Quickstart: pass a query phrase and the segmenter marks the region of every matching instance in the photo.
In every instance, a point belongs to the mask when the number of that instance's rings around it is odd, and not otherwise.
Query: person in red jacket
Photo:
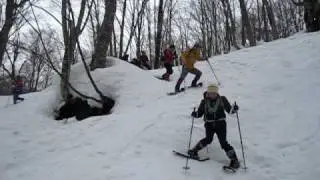
[[[173,68],[172,70],[173,63],[174,61],[177,57],[175,49],[175,46],[174,45],[170,45],[170,47],[166,49],[165,48],[164,55],[164,66],[166,69],[166,74],[165,72],[162,76],[162,79],[169,81],[169,78],[172,73],[173,73]]]
[[[13,100],[14,104],[16,104],[18,100],[22,101],[25,99],[18,96],[23,93],[23,86],[24,84],[21,76],[19,75],[18,75],[15,80],[13,84],[12,85]]]

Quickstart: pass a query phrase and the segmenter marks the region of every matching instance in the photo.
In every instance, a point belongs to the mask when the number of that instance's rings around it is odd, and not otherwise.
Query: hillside
[[[205,86],[201,89],[191,89],[175,96],[166,96],[167,92],[173,91],[175,83],[179,76],[179,70],[175,68],[172,82],[160,81],[152,76],[162,74],[165,70],[143,71],[125,62],[115,59],[115,67],[93,71],[93,76],[104,93],[115,98],[117,102],[112,114],[108,116],[93,117],[80,122],[70,118],[67,123],[53,121],[51,114],[52,107],[57,104],[58,82],[42,92],[25,95],[26,101],[16,105],[8,105],[12,100],[7,97],[0,97],[0,112],[1,116],[0,131],[0,180],[54,180],[58,179],[97,180],[133,180],[176,180],[193,179],[210,180],[214,179],[261,180],[273,179],[290,180],[316,180],[320,173],[320,156],[317,155],[320,150],[320,105],[319,101],[320,93],[320,32],[307,34],[303,33],[284,39],[268,43],[257,47],[240,50],[227,55],[217,56],[210,59],[222,85],[220,89],[221,94],[227,96],[230,102],[237,101],[240,107],[239,113],[245,150],[248,172],[241,170],[235,175],[227,175],[221,171],[221,166],[229,161],[221,149],[216,137],[208,149],[201,151],[200,155],[209,156],[212,160],[204,162],[189,161],[191,169],[186,173],[182,168],[186,160],[172,155],[172,149],[183,150],[187,149],[191,121],[190,112],[200,102]],[[75,66],[71,75],[72,83],[83,92],[96,96],[87,82],[89,82],[80,65]],[[241,161],[242,159],[236,117],[228,116],[228,141],[234,146]],[[200,62],[196,65],[203,73],[201,80],[205,85],[216,80],[206,62]],[[204,135],[203,120],[197,119],[193,133],[192,146]],[[194,75],[187,75],[186,84],[190,84]]]

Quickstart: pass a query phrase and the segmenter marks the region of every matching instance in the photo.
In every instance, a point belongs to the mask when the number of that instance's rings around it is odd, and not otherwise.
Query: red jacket
[[[165,48],[164,55],[164,59],[165,57],[164,63],[172,63],[176,57],[175,56],[174,52],[169,48],[167,48],[166,50]]]

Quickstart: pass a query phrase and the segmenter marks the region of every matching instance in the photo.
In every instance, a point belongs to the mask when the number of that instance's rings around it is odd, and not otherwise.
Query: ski
[[[186,88],[181,88],[180,91],[176,92],[168,92],[167,95],[172,96],[170,95],[175,95],[185,91],[187,87],[187,90],[188,89],[193,88],[198,88],[203,86],[203,83],[201,82],[199,83],[195,86],[190,86],[186,87]]]
[[[170,80],[163,79],[163,77],[159,76],[153,76],[156,78],[160,80],[170,82]]]
[[[199,83],[195,86],[188,86],[188,88],[198,88],[203,86],[203,83],[201,82]]]
[[[198,159],[190,157],[188,154],[180,152],[173,150],[173,153],[178,156],[186,158],[188,158],[199,161],[201,162],[206,161],[210,159],[209,157],[199,157]]]
[[[224,172],[230,174],[238,172],[236,171],[238,170],[234,168],[227,165],[224,165],[222,168]]]
[[[172,96],[170,95],[175,95],[185,91],[185,88],[181,88],[180,91],[176,92],[168,92],[167,95]]]

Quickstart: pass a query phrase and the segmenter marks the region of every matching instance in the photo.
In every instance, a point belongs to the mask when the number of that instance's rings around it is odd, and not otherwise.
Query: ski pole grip
[[[193,112],[197,111],[196,110],[196,107],[194,107]]]

